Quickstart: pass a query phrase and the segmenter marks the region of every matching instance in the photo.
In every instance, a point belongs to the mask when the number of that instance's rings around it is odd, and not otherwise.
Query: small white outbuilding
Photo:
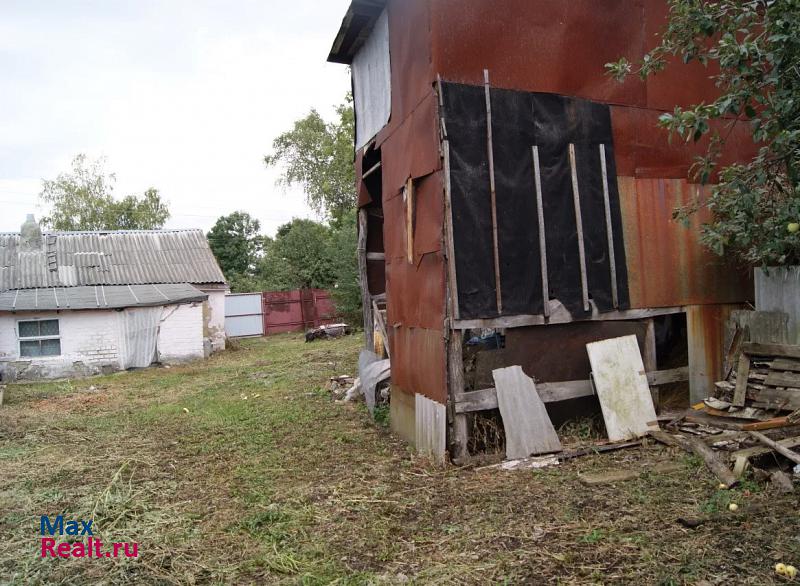
[[[171,364],[206,358],[211,352],[224,348],[224,301],[228,287],[202,230],[171,230],[43,233],[30,215],[19,233],[0,233],[0,381],[84,376],[146,366],[156,363]]]

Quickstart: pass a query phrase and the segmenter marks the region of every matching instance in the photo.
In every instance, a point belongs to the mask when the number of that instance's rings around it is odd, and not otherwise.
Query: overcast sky
[[[158,188],[173,212],[166,227],[210,227],[218,216],[241,209],[257,217],[268,234],[293,217],[312,217],[301,192],[284,190],[276,185],[277,173],[265,168],[261,159],[269,150],[273,139],[314,106],[327,118],[350,87],[347,67],[324,62],[350,0],[0,0],[0,231],[17,231],[27,212],[42,214],[36,203],[42,180],[68,170],[76,153],[107,157],[106,169],[117,173],[116,195],[139,193],[152,186]]]

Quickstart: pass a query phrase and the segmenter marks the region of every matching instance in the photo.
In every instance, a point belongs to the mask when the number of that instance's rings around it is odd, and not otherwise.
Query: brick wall
[[[0,376],[3,380],[28,379],[42,379],[86,376],[117,371],[121,366],[121,313],[113,310],[90,310],[9,314],[0,314]],[[165,306],[162,311],[158,335],[159,360],[167,364],[180,363],[203,358],[203,303]],[[61,355],[53,357],[20,357],[17,322],[25,319],[58,319],[61,342]]]
[[[64,311],[62,312],[50,312],[7,314],[0,317],[0,374],[5,378],[53,378],[90,375],[119,369],[119,328],[118,313],[114,311]],[[61,356],[30,358],[19,356],[19,346],[17,322],[31,319],[58,319],[61,341]]]

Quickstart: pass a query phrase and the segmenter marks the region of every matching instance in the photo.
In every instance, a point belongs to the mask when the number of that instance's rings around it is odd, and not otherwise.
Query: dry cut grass
[[[10,386],[0,422],[0,583],[23,584],[235,584],[248,583],[327,584],[415,583],[424,584],[546,583],[565,584],[763,584],[780,581],[771,570],[776,561],[800,563],[800,522],[797,497],[778,496],[752,481],[733,491],[722,491],[698,461],[656,446],[582,458],[552,469],[508,473],[454,468],[438,469],[415,457],[382,426],[373,425],[361,406],[334,404],[323,388],[329,375],[353,373],[361,340],[357,337],[305,344],[299,335],[244,341],[241,348],[186,367],[131,372],[82,381]],[[62,513],[69,518],[92,518],[102,540],[139,542],[140,559],[44,560],[38,557],[38,516]],[[587,487],[578,482],[577,472],[618,467],[647,469],[657,462],[682,460],[684,470],[667,475],[651,473],[617,485]],[[562,428],[563,435],[590,442],[596,425],[591,422]],[[676,523],[677,516],[712,514],[713,521],[691,531]],[[726,511],[729,501],[741,505],[737,515]]]

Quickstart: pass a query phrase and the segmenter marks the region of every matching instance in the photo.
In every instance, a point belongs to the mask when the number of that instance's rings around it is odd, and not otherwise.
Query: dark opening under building
[[[475,431],[479,415],[496,408],[491,369],[518,364],[534,379],[555,420],[593,403],[585,343],[635,333],[652,386],[681,381],[692,399],[704,398],[721,373],[725,322],[730,311],[752,298],[752,282],[706,251],[698,241],[702,213],[688,227],[672,220],[673,208],[702,196],[707,188],[691,182],[689,169],[705,146],[672,142],[656,125],[661,113],[715,97],[710,72],[697,65],[671,64],[665,72],[645,81],[635,78],[620,84],[606,74],[604,64],[624,57],[639,59],[654,43],[667,18],[666,0],[353,0],[336,38],[328,60],[351,65],[356,117],[356,162],[360,232],[360,259],[366,283],[365,302],[368,337],[372,330],[372,309],[386,307],[386,330],[392,365],[391,423],[394,430],[433,457],[462,459],[482,447]],[[744,129],[736,129],[722,162],[738,161],[753,149]],[[483,336],[482,344],[468,345],[470,339]]]

